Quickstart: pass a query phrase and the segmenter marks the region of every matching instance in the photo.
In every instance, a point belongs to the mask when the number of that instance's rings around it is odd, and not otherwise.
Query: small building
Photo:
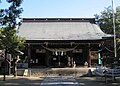
[[[73,67],[73,65],[80,66],[84,66],[84,64],[88,63],[88,66],[95,65],[93,64],[98,63],[98,56],[97,51],[98,51],[100,46],[102,45],[113,36],[109,34],[104,34],[106,33],[102,32],[99,26],[95,24],[95,19],[93,18],[23,18],[22,20],[22,24],[19,28],[19,32],[18,35],[26,38],[26,44],[25,42],[26,47],[24,53],[28,60],[29,66],[34,67],[40,66],[43,67]]]

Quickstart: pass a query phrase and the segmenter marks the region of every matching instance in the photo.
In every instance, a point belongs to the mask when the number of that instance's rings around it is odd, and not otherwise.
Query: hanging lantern
[[[65,55],[64,54],[63,50],[61,53],[61,56]]]

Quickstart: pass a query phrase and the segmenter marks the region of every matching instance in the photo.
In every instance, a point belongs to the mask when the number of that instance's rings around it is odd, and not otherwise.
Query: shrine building
[[[71,67],[75,64],[77,67],[82,66],[84,66],[86,62],[87,63],[89,67],[93,65],[98,63],[98,53],[99,47],[105,43],[105,42],[110,40],[113,36],[109,34],[105,34],[95,22],[95,19],[93,18],[23,18],[22,20],[22,24],[19,28],[19,32],[18,35],[26,38],[24,55],[28,60],[29,66],[34,67],[38,66],[41,67]]]

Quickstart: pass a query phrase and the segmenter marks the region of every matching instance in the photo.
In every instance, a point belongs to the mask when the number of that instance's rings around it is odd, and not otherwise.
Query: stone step
[[[33,69],[29,69],[29,74],[28,75],[36,77],[39,77],[51,75],[57,75],[68,76],[72,75],[70,76],[76,75],[80,75],[78,76],[88,73],[89,70],[93,71],[96,69],[94,68],[35,68],[37,69],[31,68]]]

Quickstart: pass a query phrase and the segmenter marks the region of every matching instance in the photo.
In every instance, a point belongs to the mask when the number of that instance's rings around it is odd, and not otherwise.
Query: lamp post
[[[114,38],[114,57],[118,57],[117,56],[116,43],[116,35],[115,24],[115,20],[114,7],[114,0],[112,0],[112,12],[113,16],[112,14],[113,18],[113,26]]]

